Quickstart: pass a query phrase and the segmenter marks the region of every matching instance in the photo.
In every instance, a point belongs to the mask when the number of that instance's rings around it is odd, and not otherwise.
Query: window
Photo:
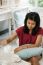
[[[29,4],[33,5],[31,6],[43,7],[43,0],[28,0],[29,2]]]
[[[39,7],[43,7],[43,0],[38,0],[38,5]]]
[[[28,1],[30,5],[34,6],[35,4],[35,0],[30,0]]]

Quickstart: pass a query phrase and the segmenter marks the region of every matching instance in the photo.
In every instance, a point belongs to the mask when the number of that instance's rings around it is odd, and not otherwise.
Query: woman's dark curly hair
[[[36,12],[29,12],[31,13],[27,13],[24,21],[24,33],[29,33],[29,30],[27,26],[27,20],[29,19],[34,21],[35,23],[36,21],[36,26],[35,27],[32,31],[32,35],[36,35],[37,32],[40,26],[40,17],[38,13]]]

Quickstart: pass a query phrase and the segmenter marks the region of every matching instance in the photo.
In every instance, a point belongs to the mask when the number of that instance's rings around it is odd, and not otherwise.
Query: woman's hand
[[[25,45],[20,46],[15,49],[14,51],[15,53],[23,49],[26,49],[27,47],[26,43]]]
[[[0,46],[3,46],[7,44],[7,40],[0,40]]]
[[[14,51],[15,53],[23,49],[29,48],[33,48],[35,46],[31,44],[24,44],[24,45],[17,47]]]
[[[21,50],[22,50],[22,46],[17,47],[14,51],[15,53]]]

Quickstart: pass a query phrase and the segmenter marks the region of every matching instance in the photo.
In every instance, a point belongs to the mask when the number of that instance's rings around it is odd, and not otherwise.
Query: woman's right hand
[[[7,40],[0,40],[0,46],[3,46],[7,44]]]

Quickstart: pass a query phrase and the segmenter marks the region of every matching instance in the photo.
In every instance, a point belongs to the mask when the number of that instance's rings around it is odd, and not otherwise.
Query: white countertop
[[[7,45],[7,46],[0,48],[0,64],[3,65],[31,65],[31,63],[29,63],[23,60],[18,56],[16,54],[15,55],[13,51],[11,51],[12,49],[10,45]],[[40,65],[43,65],[43,57],[40,61]]]
[[[7,49],[8,48],[8,45],[7,48],[6,47],[4,48],[4,47],[3,48],[0,48],[0,53],[2,53],[0,54],[0,65],[32,65],[29,63],[23,60],[21,60],[21,58],[12,52],[11,54],[10,52],[6,52],[6,51],[9,51]],[[11,49],[10,49],[11,52]],[[9,47],[10,48],[10,46]],[[6,49],[6,50],[5,50]]]

